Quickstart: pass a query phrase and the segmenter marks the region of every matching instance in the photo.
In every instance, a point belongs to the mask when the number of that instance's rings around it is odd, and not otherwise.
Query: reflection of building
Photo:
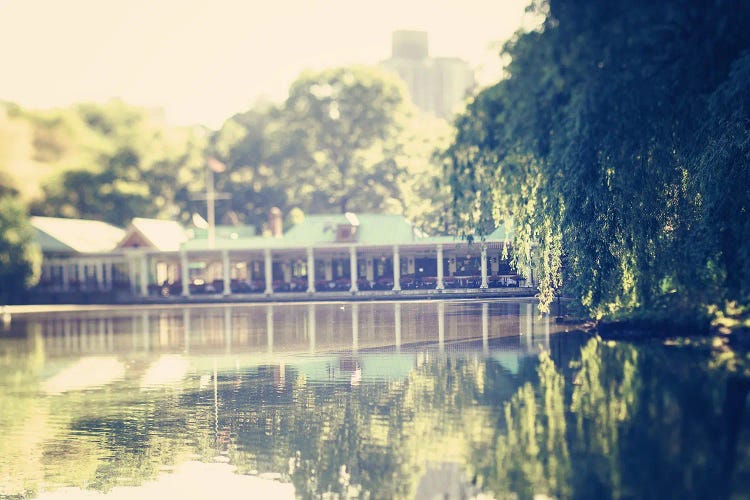
[[[290,366],[316,380],[350,381],[357,371],[365,378],[388,379],[404,377],[416,363],[420,353],[439,352],[457,355],[489,354],[514,374],[518,369],[518,356],[536,356],[540,345],[549,347],[549,336],[566,328],[549,321],[550,315],[540,316],[536,305],[524,299],[516,301],[494,299],[487,301],[370,301],[347,304],[333,303],[236,304],[207,307],[98,309],[83,313],[79,311],[47,314],[33,317],[19,315],[14,324],[40,335],[46,361],[77,354],[97,357],[97,366],[85,365],[76,370],[85,385],[91,382],[93,372],[102,380],[115,378],[123,369],[117,353],[145,353],[154,358],[148,370],[137,368],[142,388],[166,384],[192,370],[232,370],[237,366],[273,365],[269,377],[281,385]],[[54,392],[55,384],[51,384],[45,391]],[[185,362],[185,357],[190,358],[190,367]]]
[[[457,109],[474,86],[474,74],[468,64],[459,58],[445,57],[429,58],[427,33],[418,31],[395,31],[392,37],[392,57],[382,62],[382,66],[397,73],[405,82],[412,100],[420,109],[444,118],[449,118]]]
[[[47,218],[31,218],[44,257],[42,278],[36,292],[60,299],[63,294],[89,294],[90,299],[100,299],[110,292],[112,298],[172,296],[250,294],[263,295],[332,292],[350,294],[441,293],[453,290],[458,293],[471,289],[516,287],[525,283],[509,265],[504,248],[509,245],[504,229],[498,229],[483,242],[471,244],[452,237],[428,237],[417,230],[402,215],[342,214],[309,216],[285,233],[274,237],[256,236],[245,227],[217,227],[213,249],[204,233],[184,229],[175,222],[136,218],[126,231],[100,222]],[[98,239],[98,245],[80,244]]]

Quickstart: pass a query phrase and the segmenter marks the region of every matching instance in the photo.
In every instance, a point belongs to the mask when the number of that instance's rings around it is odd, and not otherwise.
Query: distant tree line
[[[747,304],[750,286],[750,2],[706,0],[614,1],[538,0],[529,8],[545,18],[539,29],[519,34],[504,46],[503,54],[509,59],[506,78],[480,93],[456,123],[456,138],[443,154],[455,203],[455,214],[465,228],[486,231],[500,220],[512,221],[519,265],[527,269],[535,256],[543,304],[550,302],[563,285],[587,312],[597,317],[662,317],[684,314],[694,318],[727,300]]]
[[[366,67],[348,67],[303,74],[291,86],[288,98],[280,104],[261,103],[228,119],[217,132],[201,127],[171,127],[154,111],[130,106],[118,100],[100,104],[82,104],[62,109],[36,112],[0,102],[0,171],[5,171],[29,203],[30,214],[97,219],[124,226],[135,216],[176,218],[187,222],[193,212],[205,212],[205,203],[194,199],[206,188],[206,159],[213,156],[227,165],[226,171],[215,176],[216,188],[232,195],[229,201],[217,203],[217,218],[228,223],[244,223],[259,226],[267,219],[270,208],[277,205],[286,214],[368,211],[406,214],[424,229],[434,231],[445,227],[445,215],[449,197],[432,152],[446,144],[449,128],[446,122],[419,113],[407,98],[402,84],[394,75]]]
[[[132,106],[116,99],[102,104],[85,103],[54,110],[28,110],[11,103],[0,102],[0,172],[3,176],[3,200],[22,209],[12,217],[25,225],[25,212],[35,215],[102,220],[123,227],[134,217],[159,217],[189,222],[193,213],[205,214],[205,202],[198,199],[207,187],[207,158],[215,158],[227,165],[225,171],[215,175],[216,189],[229,194],[229,199],[217,202],[217,221],[226,224],[249,224],[260,230],[273,206],[281,208],[289,225],[307,213],[375,212],[402,213],[430,234],[453,230],[447,215],[450,198],[449,187],[443,183],[436,150],[447,145],[449,123],[420,113],[407,98],[402,82],[395,76],[373,68],[347,67],[302,74],[291,86],[288,97],[283,103],[261,103],[228,119],[219,130],[169,126],[159,112]],[[8,286],[19,291],[27,278],[33,280],[32,266],[20,273],[27,277]]]

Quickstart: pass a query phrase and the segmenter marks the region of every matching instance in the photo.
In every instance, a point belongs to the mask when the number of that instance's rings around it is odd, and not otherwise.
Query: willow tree
[[[750,5],[742,2],[623,1],[589,3],[572,0],[537,1],[530,7],[545,18],[538,30],[518,35],[503,48],[510,61],[505,79],[480,93],[457,123],[457,138],[444,155],[454,195],[454,205],[466,228],[482,230],[500,221],[513,221],[517,264],[523,269],[538,262],[542,306],[548,304],[561,282],[593,316],[614,316],[644,312],[652,317],[668,311],[662,304],[694,306],[724,299],[747,300],[749,290],[747,222],[747,156],[748,112],[743,53],[750,47]]]

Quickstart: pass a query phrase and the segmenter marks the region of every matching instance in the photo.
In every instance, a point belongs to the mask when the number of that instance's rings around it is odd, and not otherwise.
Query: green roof
[[[402,215],[380,214],[332,214],[328,215],[306,215],[304,221],[292,228],[283,236],[285,246],[297,246],[331,244],[336,244],[337,229],[338,225],[357,225],[357,236],[355,240],[348,243],[355,243],[361,245],[391,245],[412,243],[418,241],[417,232],[413,226]]]
[[[506,231],[505,225],[502,225],[483,238],[475,238],[473,242],[477,243],[483,241],[490,241],[494,242],[505,241],[509,241],[510,237],[511,231]],[[437,243],[446,244],[459,244],[466,243],[466,239],[456,236],[433,236],[431,237],[426,237],[419,240],[421,242],[439,244]]]
[[[256,236],[256,227],[249,225],[234,226],[226,225],[217,225],[215,228],[215,235],[217,239],[226,239],[249,238]],[[208,229],[200,228],[194,228],[193,230],[194,239],[208,239]]]
[[[235,231],[233,235],[217,229],[214,250],[261,250],[267,248],[304,248],[312,246],[344,245],[375,246],[420,244],[463,244],[466,240],[452,236],[444,236],[428,237],[412,226],[404,216],[387,214],[347,214],[306,215],[302,222],[291,228],[280,238],[265,236],[250,236],[240,231]],[[337,229],[339,225],[357,226],[357,237],[351,241],[337,242]],[[184,243],[181,248],[188,251],[209,250],[208,241],[203,237],[197,237]],[[501,226],[484,239],[491,241],[506,241],[506,230]]]
[[[281,239],[276,239],[268,237],[256,236],[257,237],[246,238],[238,237],[234,239],[230,238],[222,238],[216,237],[215,242],[214,249],[223,250],[244,250],[263,249],[269,247],[273,247]],[[181,249],[188,251],[209,250],[209,240],[205,238],[189,239],[181,245]]]

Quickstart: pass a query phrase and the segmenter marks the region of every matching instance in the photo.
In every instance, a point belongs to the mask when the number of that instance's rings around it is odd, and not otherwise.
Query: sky
[[[497,48],[523,24],[529,24],[529,15],[524,13],[527,0],[295,0],[25,0],[0,0],[0,99],[33,108],[51,108],[84,101],[102,102],[115,97],[134,105],[163,109],[167,120],[174,125],[202,124],[215,128],[233,114],[246,110],[259,100],[282,101],[290,85],[303,70],[354,64],[374,64],[389,57],[392,31],[402,29],[428,31],[431,56],[454,56],[466,59],[476,70],[480,85],[498,80],[501,71]]]

